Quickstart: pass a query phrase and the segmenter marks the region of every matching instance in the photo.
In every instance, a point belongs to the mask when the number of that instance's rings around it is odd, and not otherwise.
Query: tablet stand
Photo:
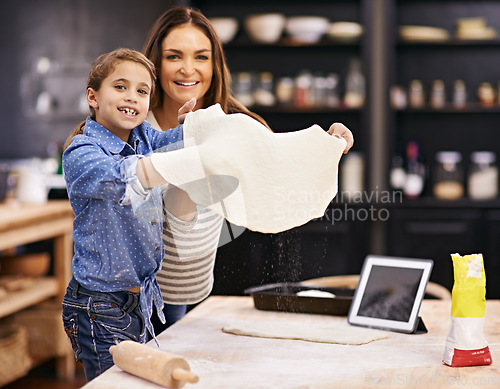
[[[419,315],[416,320],[417,322],[417,324],[415,328],[411,333],[414,334],[420,334],[427,333],[428,331],[421,317]]]

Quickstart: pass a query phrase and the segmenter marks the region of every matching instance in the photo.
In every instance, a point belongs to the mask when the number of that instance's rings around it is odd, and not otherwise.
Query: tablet
[[[433,261],[429,259],[422,259],[369,255],[365,260],[351,306],[348,315],[348,322],[353,325],[410,333],[415,332],[420,320],[418,314],[433,265]]]

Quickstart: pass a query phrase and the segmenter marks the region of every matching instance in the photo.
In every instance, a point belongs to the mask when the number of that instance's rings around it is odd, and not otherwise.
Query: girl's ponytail
[[[84,127],[86,122],[85,120],[80,123],[80,124],[76,126],[66,140],[63,147],[63,151],[69,146],[74,136],[82,134],[84,133]]]

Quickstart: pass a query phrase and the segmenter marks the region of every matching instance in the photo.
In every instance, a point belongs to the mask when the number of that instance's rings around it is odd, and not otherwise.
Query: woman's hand
[[[345,154],[350,150],[354,143],[354,138],[352,132],[344,125],[340,123],[333,123],[330,127],[327,133],[338,138],[344,138],[347,142],[346,149],[345,147],[344,154]]]
[[[193,110],[196,104],[197,99],[193,97],[180,108],[178,112],[178,123],[183,124],[187,114]]]

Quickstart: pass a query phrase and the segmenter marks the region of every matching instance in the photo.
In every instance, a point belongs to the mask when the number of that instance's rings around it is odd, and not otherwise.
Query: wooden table
[[[498,300],[487,301],[485,325],[484,331],[492,354],[493,364],[489,366],[458,368],[451,368],[442,363],[445,339],[449,331],[451,302],[440,300],[424,300],[420,313],[429,331],[427,334],[415,335],[388,332],[389,338],[358,346],[307,342],[299,340],[286,340],[257,338],[227,334],[221,331],[222,326],[235,321],[272,321],[276,324],[290,322],[302,323],[306,325],[338,325],[346,322],[345,317],[263,311],[255,310],[251,297],[211,297],[158,337],[161,350],[179,355],[187,360],[193,372],[199,375],[200,381],[196,384],[186,384],[185,388],[202,389],[210,388],[225,389],[296,389],[371,388],[375,387],[392,388],[436,388],[440,387],[463,388],[467,387],[500,388],[500,304]],[[115,366],[86,385],[85,389],[107,388],[112,389],[160,388],[158,386],[124,372]],[[150,342],[149,346],[157,347]]]
[[[56,297],[58,301],[62,302],[66,287],[71,277],[71,267],[73,252],[72,232],[74,215],[68,200],[51,200],[44,204],[38,205],[23,205],[16,203],[8,204],[4,203],[0,204],[0,250],[10,249],[22,245],[49,239],[53,239],[53,276],[35,280],[28,288],[11,293],[0,301],[0,318],[11,314],[52,297]],[[57,359],[58,377],[71,379],[74,374],[74,357],[71,352],[68,355]]]

